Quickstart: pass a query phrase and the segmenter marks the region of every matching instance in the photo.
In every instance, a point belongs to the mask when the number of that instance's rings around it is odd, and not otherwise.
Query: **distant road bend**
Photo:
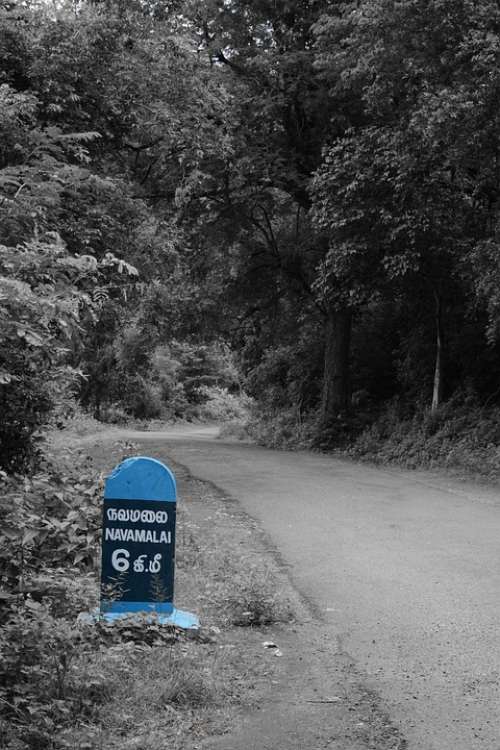
[[[183,427],[160,433],[122,433],[130,439],[161,441],[167,455],[185,466],[197,477],[213,482],[240,502],[245,511],[259,520],[288,565],[295,584],[321,610],[332,629],[332,642],[339,640],[366,674],[369,683],[382,697],[412,750],[500,750],[500,494],[495,490],[426,474],[383,470],[305,452],[282,452],[216,440],[215,428]]]

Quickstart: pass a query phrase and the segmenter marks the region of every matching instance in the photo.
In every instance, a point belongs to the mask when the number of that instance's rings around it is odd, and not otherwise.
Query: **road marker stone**
[[[200,627],[196,615],[176,609],[173,602],[174,590],[176,508],[176,484],[174,476],[170,469],[156,459],[145,457],[133,457],[121,462],[109,475],[105,484],[103,508],[101,593],[100,617],[110,622],[126,617],[150,615],[162,624],[171,624],[186,629],[194,629]]]

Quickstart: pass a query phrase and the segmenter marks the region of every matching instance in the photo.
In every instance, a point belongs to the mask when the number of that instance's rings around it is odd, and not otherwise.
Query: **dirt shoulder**
[[[163,460],[175,471],[179,489],[177,546],[176,607],[198,613],[203,627],[201,641],[184,647],[187,658],[204,672],[206,680],[213,688],[211,699],[189,712],[189,723],[179,723],[175,747],[232,750],[319,750],[325,748],[395,750],[406,746],[377,697],[366,685],[366,681],[349,655],[343,652],[339,640],[312,605],[303,599],[291,584],[286,567],[257,523],[243,512],[237,501],[210,484],[195,479],[182,467],[173,463],[160,441],[122,441],[109,433],[72,440],[73,449],[81,460],[91,460],[96,469],[106,473],[124,456],[144,454]],[[143,734],[143,745],[129,737],[122,747],[150,748]],[[156,727],[149,737],[159,739],[162,732]]]

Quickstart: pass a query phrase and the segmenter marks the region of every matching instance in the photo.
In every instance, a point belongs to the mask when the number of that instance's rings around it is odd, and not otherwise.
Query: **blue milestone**
[[[163,624],[170,624],[186,629],[199,628],[199,621],[195,615],[175,609],[173,601],[173,585],[175,550],[175,515],[177,494],[175,478],[170,469],[156,459],[145,457],[127,458],[113,470],[106,480],[104,496],[103,557],[102,580],[109,579],[109,560],[112,549],[108,539],[115,539],[118,534],[120,539],[128,540],[145,540],[157,542],[160,535],[152,524],[146,531],[146,525],[139,531],[128,529],[110,529],[107,525],[109,518],[117,519],[116,524],[125,519],[140,519],[152,523],[169,518],[169,532],[161,531],[161,539],[173,542],[168,546],[156,545],[155,550],[169,550],[163,556],[167,561],[170,589],[169,594],[156,600],[140,589],[134,591],[134,581],[144,581],[135,573],[126,581],[133,588],[124,590],[118,600],[103,598],[101,602],[101,617],[110,622],[126,617],[145,615]],[[148,560],[148,554],[137,554],[137,550],[147,553],[153,547],[143,544],[128,544],[124,541],[120,544],[125,549],[114,549],[111,559],[114,571],[144,571],[144,560]],[[162,554],[152,555],[154,560],[146,570],[156,574],[157,558],[161,559]],[[156,524],[156,529],[167,528]],[[156,502],[159,509],[167,509],[155,511]]]

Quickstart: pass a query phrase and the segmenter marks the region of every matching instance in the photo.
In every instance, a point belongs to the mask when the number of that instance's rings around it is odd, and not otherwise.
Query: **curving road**
[[[500,750],[500,495],[499,491],[426,474],[383,470],[305,452],[282,452],[215,440],[215,429],[182,427],[162,433],[125,433],[129,439],[161,441],[163,450],[201,479],[210,480],[239,501],[248,514],[259,520],[288,565],[293,582],[319,610],[332,629],[332,648],[349,652],[367,676],[368,684],[380,694],[412,750]]]

